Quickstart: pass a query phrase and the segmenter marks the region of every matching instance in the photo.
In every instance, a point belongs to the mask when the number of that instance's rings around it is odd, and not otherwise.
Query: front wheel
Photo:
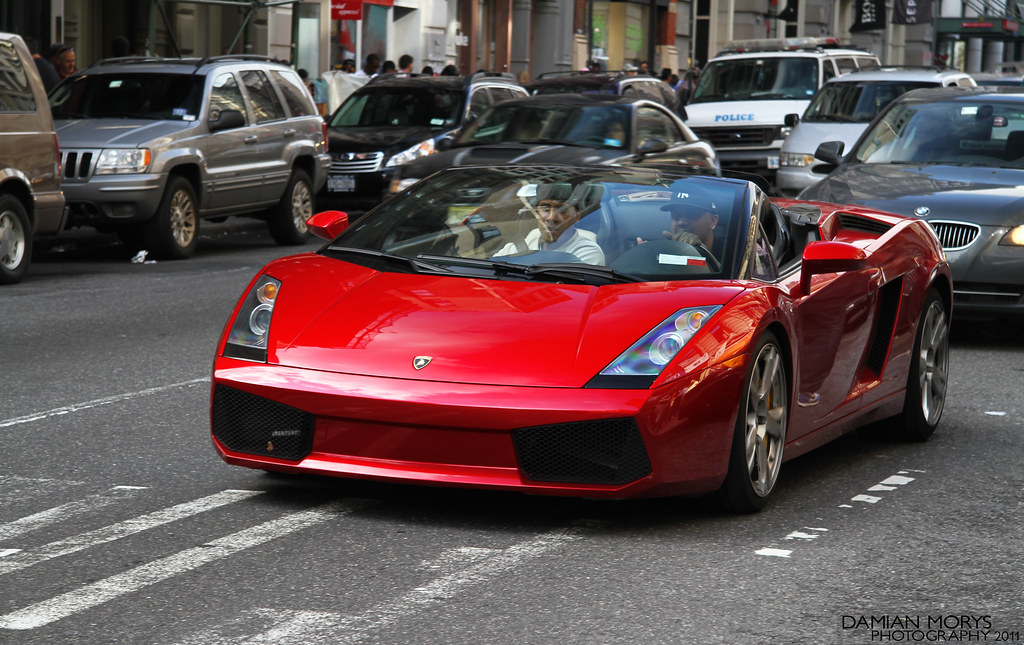
[[[901,415],[893,420],[892,427],[897,438],[909,441],[924,441],[930,437],[938,425],[943,409],[947,391],[949,360],[949,325],[945,305],[936,290],[931,290],[926,298],[917,330],[908,378],[905,402]]]
[[[308,228],[306,222],[313,213],[313,199],[312,184],[307,174],[299,169],[294,169],[285,192],[281,200],[270,212],[268,218],[268,224],[271,236],[279,245],[297,245],[305,243],[309,237]]]
[[[773,333],[768,332],[757,342],[746,379],[733,438],[727,475],[719,494],[724,505],[735,512],[752,513],[764,507],[775,488],[782,464],[788,418],[789,401],[786,368],[779,342]]]
[[[192,256],[197,248],[199,221],[197,201],[195,191],[189,181],[179,176],[171,176],[157,212],[144,226],[143,237],[148,248],[158,259],[184,259]]]
[[[22,202],[12,195],[4,194],[0,196],[0,284],[13,284],[19,282],[26,272],[32,254],[32,235],[28,215]]]

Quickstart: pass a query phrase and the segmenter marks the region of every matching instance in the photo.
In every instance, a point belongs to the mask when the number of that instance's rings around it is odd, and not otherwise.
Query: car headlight
[[[263,362],[267,361],[267,341],[274,307],[281,283],[270,276],[263,275],[257,281],[247,295],[232,324],[224,347],[223,356]]]
[[[801,167],[809,166],[814,163],[815,158],[812,154],[796,153],[781,153],[780,158],[780,166]]]
[[[1024,225],[1019,225],[1007,232],[1000,241],[998,245],[1015,246],[1024,246]]]
[[[436,151],[433,139],[419,143],[407,149],[392,156],[386,164],[386,167],[393,167],[407,164],[418,159],[432,154]]]
[[[627,388],[648,387],[689,341],[721,307],[719,304],[714,306],[687,308],[675,313],[644,336],[602,370],[590,383],[589,387],[618,387]]]
[[[111,174],[132,174],[146,172],[149,168],[152,159],[150,149],[106,149],[101,152],[96,163],[94,174],[98,175]]]

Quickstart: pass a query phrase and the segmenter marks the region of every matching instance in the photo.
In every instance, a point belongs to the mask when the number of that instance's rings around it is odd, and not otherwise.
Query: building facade
[[[76,49],[79,68],[113,54],[114,38],[127,37],[133,55],[205,56],[231,52],[268,55],[287,60],[317,76],[352,58],[358,64],[370,53],[395,61],[403,54],[413,55],[415,72],[429,65],[437,72],[452,63],[463,73],[484,70],[529,74],[580,69],[595,60],[606,70],[646,61],[653,74],[666,67],[674,71],[702,65],[732,39],[835,35],[851,45],[876,53],[885,64],[922,65],[941,63],[970,72],[993,70],[1001,64],[1024,58],[1018,22],[1024,3],[983,0],[196,0],[190,3],[167,0],[45,0],[36,3],[0,0],[0,29],[34,37],[43,52],[49,43],[63,43]]]

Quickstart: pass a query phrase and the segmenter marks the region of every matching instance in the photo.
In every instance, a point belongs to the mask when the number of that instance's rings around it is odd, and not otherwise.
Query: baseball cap
[[[661,211],[667,211],[674,214],[689,211],[698,211],[709,212],[717,214],[720,210],[719,200],[709,191],[691,181],[676,181],[670,186],[671,194],[669,203],[661,207]]]

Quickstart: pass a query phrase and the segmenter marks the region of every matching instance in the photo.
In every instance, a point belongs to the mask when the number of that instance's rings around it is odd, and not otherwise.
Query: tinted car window
[[[280,89],[290,112],[294,116],[309,116],[317,113],[310,97],[309,92],[296,74],[287,73],[276,71],[269,72]]]
[[[571,106],[553,109],[548,106],[534,106],[519,104],[493,106],[457,138],[456,144],[496,143],[506,141],[542,141],[546,143],[562,143],[617,147],[628,146],[630,115],[629,109],[616,106]],[[607,135],[614,122],[623,125],[626,132],[625,139],[613,139]]]
[[[210,118],[219,120],[222,110],[238,110],[248,120],[247,112],[241,90],[232,73],[226,73],[217,77],[214,81],[210,101]]]
[[[56,89],[50,98],[54,119],[91,118],[134,118],[194,121],[198,116],[203,94],[204,77],[196,75],[170,74],[124,74],[81,75],[69,78]]]
[[[649,140],[658,139],[670,144],[677,141],[686,139],[669,117],[659,110],[649,107],[641,107],[638,111],[637,129],[641,146]]]
[[[935,86],[936,83],[903,81],[857,82],[839,82],[827,84],[821,89],[807,109],[801,120],[811,122],[868,122],[895,98],[913,89]]]
[[[241,73],[243,82],[247,90],[254,115],[257,123],[287,118],[283,108],[265,74],[261,71],[251,70]]]
[[[459,89],[412,87],[399,87],[385,88],[372,86],[354,93],[336,112],[329,125],[336,127],[374,127],[419,125],[438,129],[451,128],[458,124],[463,102],[463,91]]]
[[[12,43],[3,40],[0,44],[0,112],[34,112],[36,108],[36,102],[23,65]]]
[[[488,91],[490,95],[492,103],[497,103],[515,98],[522,95],[514,92],[510,88],[490,87]]]

